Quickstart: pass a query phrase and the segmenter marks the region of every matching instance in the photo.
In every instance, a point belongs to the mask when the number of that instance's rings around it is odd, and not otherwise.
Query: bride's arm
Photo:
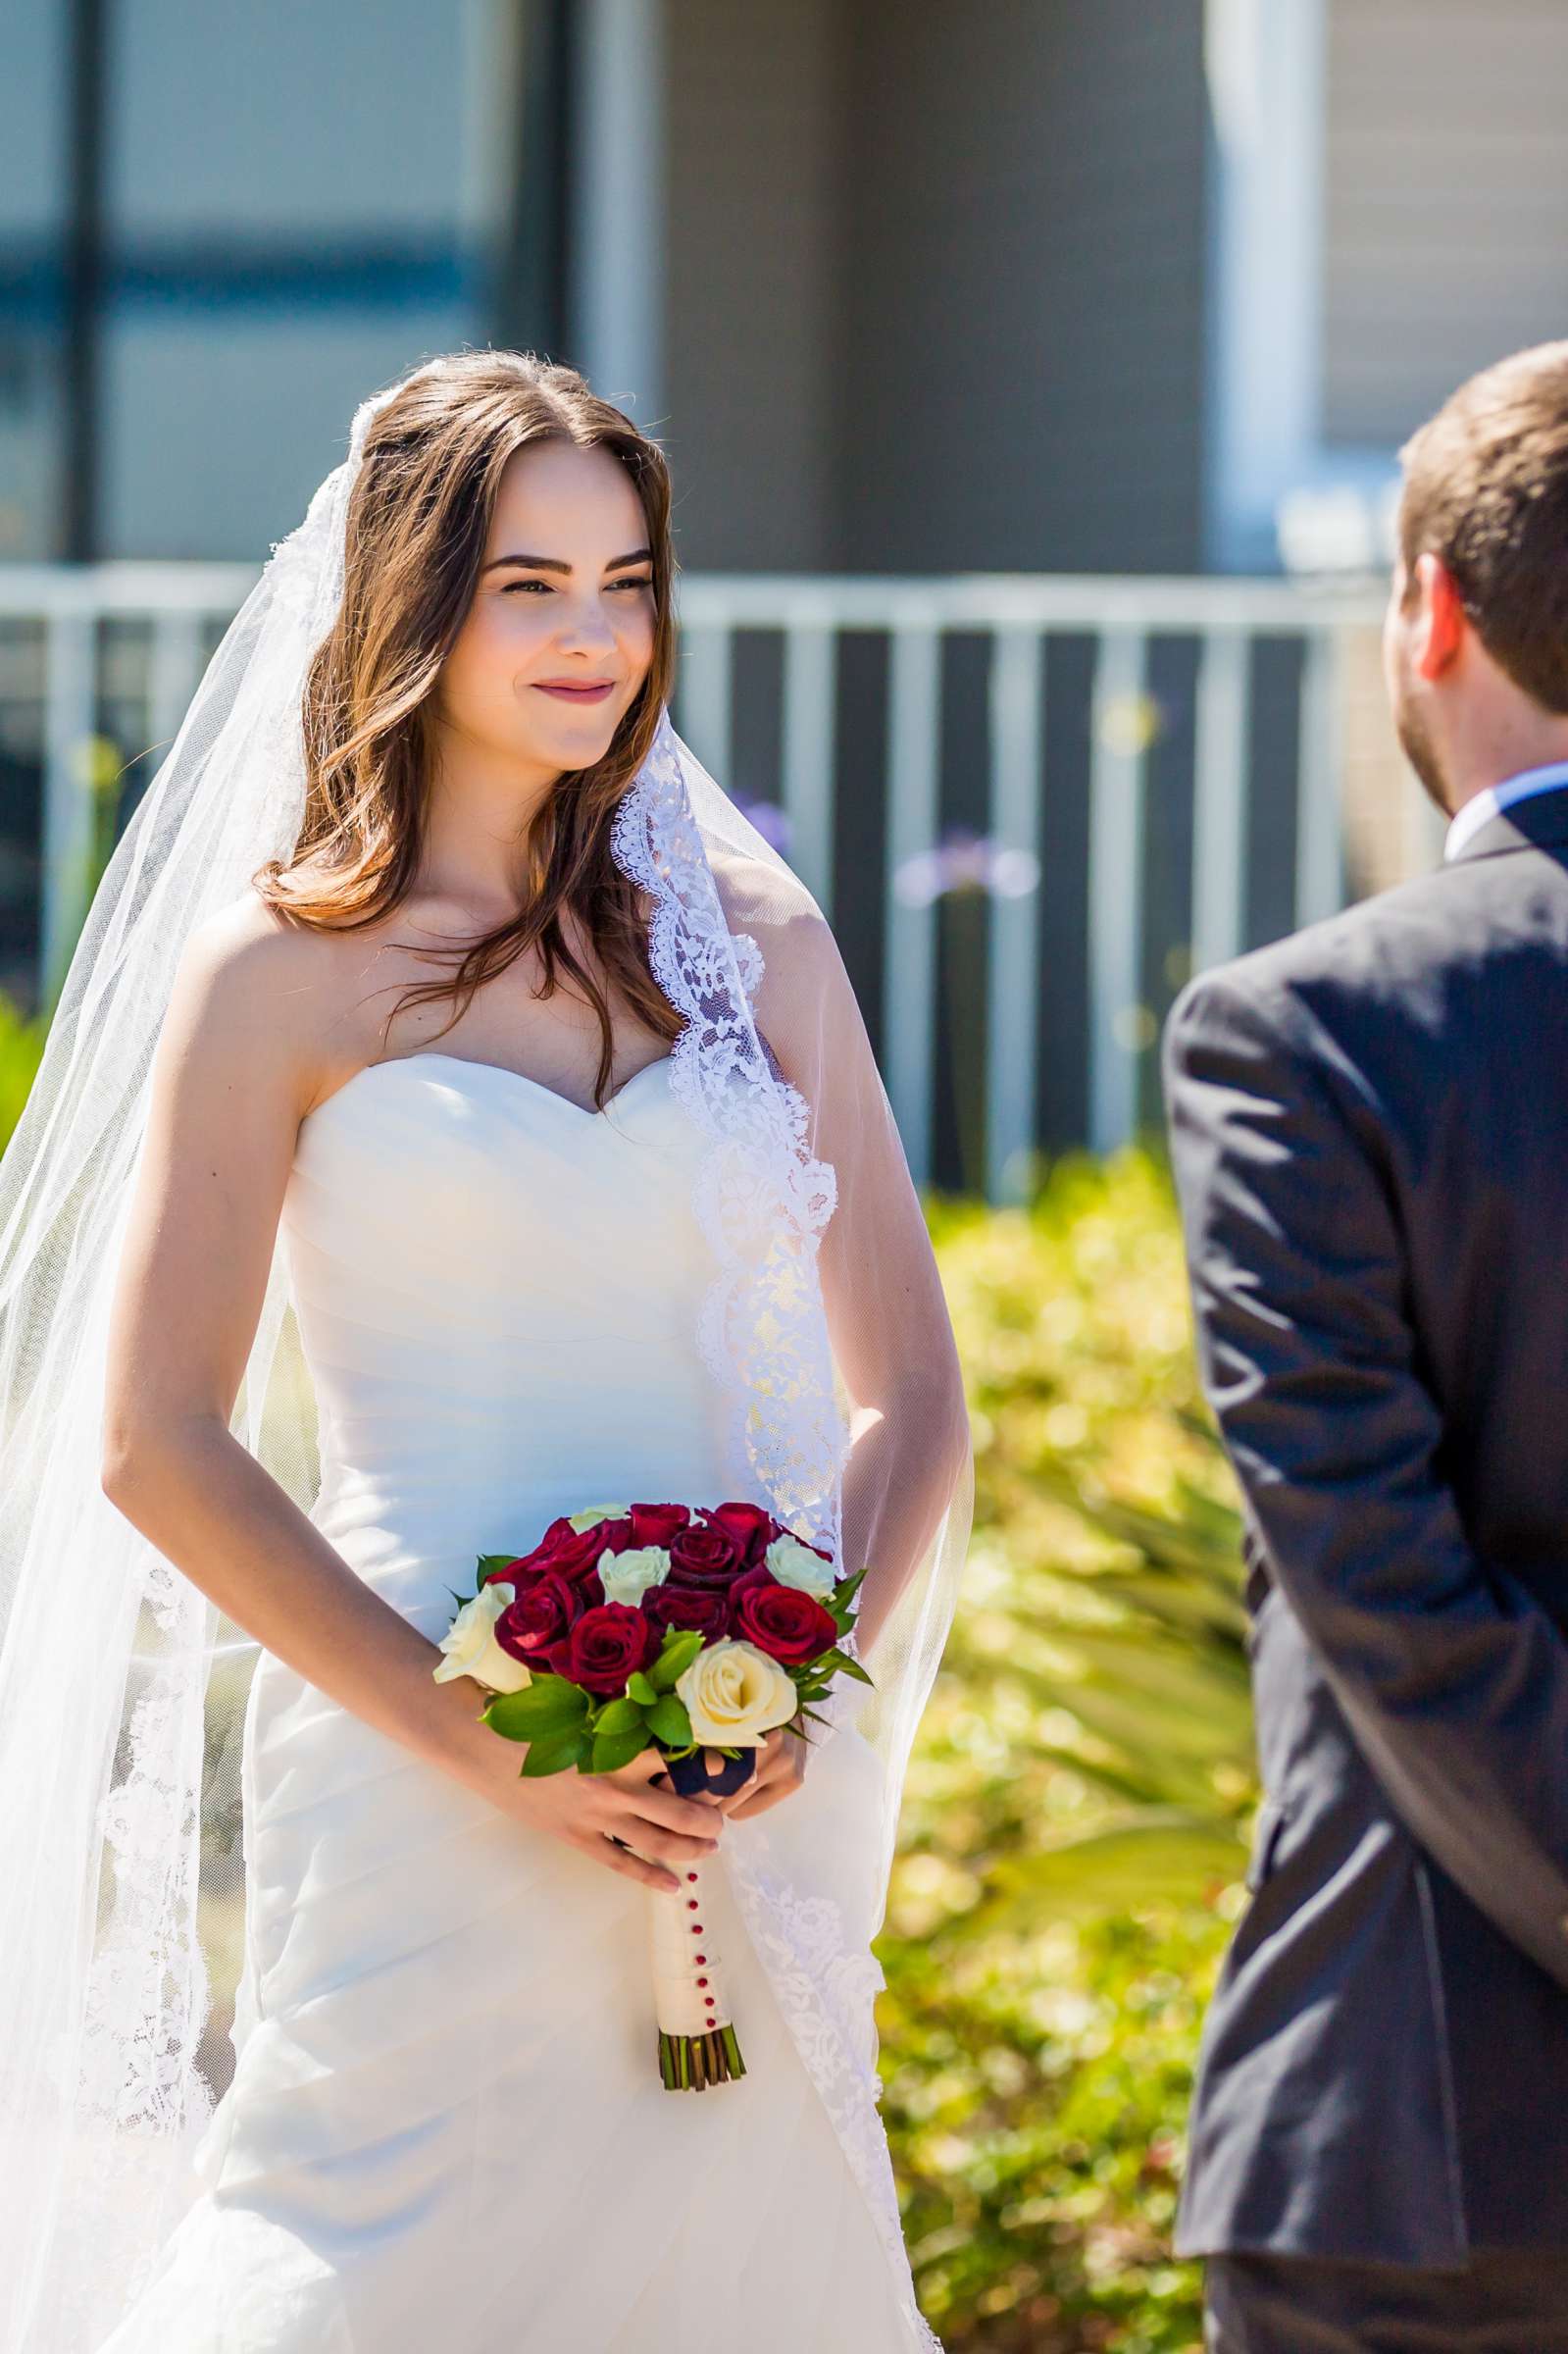
[[[147,1126],[118,1270],[108,1343],[101,1479],[106,1494],[159,1551],[261,1644],[361,1716],[437,1763],[464,1741],[461,1717],[474,1714],[474,1691],[435,1685],[430,1673],[432,1645],[352,1574],[335,1551],[228,1426],[262,1305],[299,1123],[319,1089],[326,994],[310,937],[290,933],[257,901],[257,912],[228,910],[191,936],[153,1058]]]
[[[851,982],[830,925],[811,908],[758,936],[767,967],[758,1011],[768,1045],[810,1107],[808,1138],[813,1152],[834,1167],[837,1203],[820,1238],[819,1270],[832,1345],[851,1405],[851,1450],[843,1483],[843,1550],[846,1568],[868,1567],[859,1598],[858,1647],[872,1668],[877,1638],[936,1538],[971,1458],[967,1408],[955,1341],[929,1232]]]
[[[101,1478],[105,1494],[158,1550],[264,1647],[361,1718],[510,1811],[526,1813],[618,1870],[675,1889],[673,1873],[608,1847],[599,1814],[624,1812],[632,1789],[609,1776],[519,1780],[520,1752],[479,1721],[480,1690],[466,1677],[434,1681],[438,1649],[356,1574],[228,1426],[263,1305],[300,1118],[319,1095],[331,1003],[318,940],[286,928],[257,901],[211,918],[188,942],[155,1053],[146,1132],[116,1279],[106,1369]],[[710,1805],[650,1791],[634,1797],[638,1844],[677,1864],[710,1852],[716,1819]]]

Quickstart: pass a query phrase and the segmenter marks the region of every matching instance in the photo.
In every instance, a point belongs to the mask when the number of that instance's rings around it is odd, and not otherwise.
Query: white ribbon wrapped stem
[[[649,1890],[650,1946],[662,2073],[667,2089],[699,2089],[745,2073],[733,2024],[722,1951],[715,1936],[708,1882],[701,1867],[682,1868],[679,1896]]]

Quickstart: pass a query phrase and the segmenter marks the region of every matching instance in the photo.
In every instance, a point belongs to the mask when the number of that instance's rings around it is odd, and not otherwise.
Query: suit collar
[[[1527,848],[1568,844],[1568,780],[1561,785],[1539,793],[1492,817],[1457,850],[1447,864],[1449,871],[1474,860]]]

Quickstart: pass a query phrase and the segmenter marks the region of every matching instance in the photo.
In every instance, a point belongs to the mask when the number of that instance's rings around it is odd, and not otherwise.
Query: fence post
[[[1140,1049],[1144,735],[1146,730],[1145,640],[1141,633],[1117,628],[1101,636],[1093,691],[1088,863],[1089,955],[1089,1145],[1095,1152],[1106,1153],[1131,1141],[1137,1131],[1138,1063]]]
[[[683,630],[681,665],[677,685],[677,729],[727,793],[733,790],[733,684],[732,632],[726,625],[709,623]]]
[[[783,697],[782,796],[789,827],[788,859],[831,921],[833,889],[833,826],[835,727],[836,636],[828,621],[791,621],[785,632]]]
[[[1313,629],[1307,640],[1300,693],[1295,867],[1295,921],[1300,927],[1340,911],[1344,901],[1342,786],[1345,673],[1343,636],[1334,627]]]
[[[1038,956],[1039,892],[1037,887],[1014,896],[992,895],[988,910],[988,967],[986,1017],[986,1193],[991,1202],[1021,1201],[1028,1193],[1035,1125],[1038,1055],[1039,1000]],[[1042,673],[1044,635],[1037,626],[1003,624],[993,634],[989,679],[990,830],[1003,845],[1038,861],[1044,703]]]
[[[1247,745],[1250,688],[1249,640],[1243,632],[1211,630],[1203,640],[1198,678],[1194,737],[1191,962],[1198,971],[1237,955],[1243,946],[1248,836],[1248,772]]]
[[[887,796],[887,878],[883,1018],[886,1087],[914,1183],[927,1184],[931,1174],[936,904],[901,896],[898,878],[903,862],[936,846],[939,809],[940,637],[931,622],[898,620],[892,631],[888,717]]]

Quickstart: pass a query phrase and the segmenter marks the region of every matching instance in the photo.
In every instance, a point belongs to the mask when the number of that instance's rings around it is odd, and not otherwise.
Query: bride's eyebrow
[[[534,554],[514,552],[489,559],[481,569],[485,572],[507,566],[549,571],[569,575],[574,568],[567,562]],[[608,561],[604,570],[611,572],[652,559],[652,548],[643,548]]]

